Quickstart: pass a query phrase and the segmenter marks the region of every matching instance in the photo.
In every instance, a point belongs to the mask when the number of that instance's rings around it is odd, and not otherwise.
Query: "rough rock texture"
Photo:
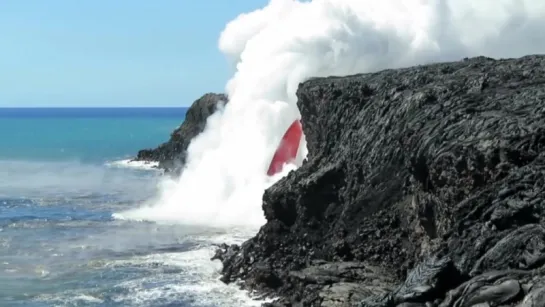
[[[497,60],[481,57],[450,63],[444,63],[352,76],[314,79],[301,84],[297,94],[310,155],[304,165],[267,190],[263,197],[263,209],[268,221],[255,237],[240,246],[223,246],[214,257],[223,261],[223,281],[230,282],[241,279],[243,287],[279,298],[271,306],[452,307],[518,306],[523,307],[545,307],[545,214],[545,56],[529,56],[518,59]]]
[[[153,149],[144,149],[139,151],[135,160],[140,161],[159,161],[159,167],[172,174],[179,174],[185,162],[187,149],[191,140],[204,130],[208,117],[217,111],[218,103],[227,103],[228,99],[224,94],[207,93],[193,103],[186,113],[185,119],[181,125],[171,133],[170,139],[166,142]]]

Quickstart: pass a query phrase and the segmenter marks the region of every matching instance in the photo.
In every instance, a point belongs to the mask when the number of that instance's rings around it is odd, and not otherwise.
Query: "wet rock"
[[[185,163],[187,149],[192,139],[194,138],[204,130],[208,117],[215,113],[219,107],[223,106],[228,100],[227,96],[221,94],[207,93],[193,103],[186,113],[185,119],[179,127],[172,132],[168,141],[160,145],[154,149],[146,149],[140,150],[134,160],[139,161],[154,161],[159,162],[159,168],[163,169],[168,173],[172,175],[176,175],[180,173]]]
[[[534,55],[515,59],[496,60],[484,57],[350,76],[312,79],[300,85],[297,94],[309,154],[304,164],[268,189],[263,195],[263,208],[267,222],[254,237],[239,247],[240,251],[225,259],[223,273],[225,282],[241,281],[244,286],[279,298],[274,304],[281,306],[341,306],[359,301],[356,305],[377,307],[420,306],[432,307],[507,306],[541,306],[543,267],[545,263],[545,138],[545,56]],[[270,285],[249,273],[257,267],[281,280]],[[365,275],[369,267],[381,273]]]

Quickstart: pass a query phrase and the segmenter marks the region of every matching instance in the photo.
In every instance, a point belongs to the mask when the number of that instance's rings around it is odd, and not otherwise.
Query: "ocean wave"
[[[107,227],[105,232],[97,233],[92,228],[78,234],[74,232],[64,239],[57,236],[44,244],[38,243],[42,240],[36,236],[35,241],[25,243],[33,245],[31,249],[24,247],[25,256],[14,258],[0,266],[0,270],[4,274],[0,279],[4,278],[25,277],[13,290],[12,299],[67,306],[94,306],[101,304],[113,306],[260,306],[264,301],[234,285],[226,285],[219,280],[221,265],[220,261],[209,261],[215,251],[215,244],[230,239],[234,243],[240,243],[249,234],[245,229],[217,232],[213,230],[179,226],[161,226],[154,223],[124,223],[118,227]],[[13,252],[20,247],[16,244],[8,248]],[[8,246],[15,241],[3,242]],[[25,289],[25,294],[16,289]],[[47,279],[48,283],[40,282]],[[79,228],[78,232],[85,229]]]
[[[225,285],[218,279],[221,266],[219,262],[212,263],[208,260],[214,251],[210,248],[202,248],[196,250],[179,253],[167,253],[133,257],[125,260],[103,261],[93,263],[89,268],[96,272],[114,271],[119,273],[131,268],[132,272],[136,268],[147,273],[114,283],[107,282],[109,291],[105,293],[101,286],[95,289],[81,288],[52,293],[40,293],[31,300],[38,303],[59,304],[66,306],[94,306],[105,303],[112,306],[239,306],[256,307],[271,300],[258,300],[249,293],[241,290],[234,285]]]
[[[157,176],[156,172],[141,172],[130,169],[115,168],[107,167],[101,164],[84,163],[79,161],[37,161],[15,160],[0,160],[0,200],[10,198],[10,199],[22,197],[35,200],[41,199],[45,201],[50,200],[60,201],[73,200],[74,197],[78,197],[80,202],[85,198],[94,198],[101,196],[123,197],[129,200],[146,198],[155,193]]]
[[[159,164],[159,162],[155,161],[138,161],[130,159],[123,159],[125,160],[120,160],[109,162],[108,161],[105,165],[108,167],[117,168],[123,168],[134,169],[154,171],[162,172],[162,170],[158,168]]]

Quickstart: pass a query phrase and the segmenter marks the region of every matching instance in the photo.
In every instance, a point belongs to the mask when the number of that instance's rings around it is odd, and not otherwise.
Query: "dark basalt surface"
[[[242,286],[279,299],[267,306],[452,307],[495,306],[544,307],[545,303],[545,80],[545,56],[527,56],[519,59],[497,60],[481,57],[464,60],[353,76],[312,79],[300,85],[297,95],[309,151],[307,162],[263,193],[263,208],[267,221],[255,237],[240,246],[222,246],[214,258],[223,261],[223,282],[240,281]]]
[[[166,142],[153,149],[146,149],[140,150],[134,160],[141,161],[155,161],[159,162],[159,168],[163,169],[168,173],[175,175],[179,174],[185,163],[187,149],[191,140],[203,131],[206,125],[207,120],[209,116],[216,112],[219,103],[223,104],[227,103],[228,99],[224,94],[207,93],[193,103],[186,113],[185,119],[181,125],[171,133],[170,139]]]

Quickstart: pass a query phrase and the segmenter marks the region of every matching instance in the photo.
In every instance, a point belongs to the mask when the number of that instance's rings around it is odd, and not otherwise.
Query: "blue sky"
[[[227,23],[238,15],[265,6],[268,0],[163,0],[159,1],[141,0],[47,0],[1,0],[0,5],[0,107],[99,106],[186,106],[205,92],[223,91],[225,83],[232,73],[225,58],[218,50],[217,43],[221,31]]]

